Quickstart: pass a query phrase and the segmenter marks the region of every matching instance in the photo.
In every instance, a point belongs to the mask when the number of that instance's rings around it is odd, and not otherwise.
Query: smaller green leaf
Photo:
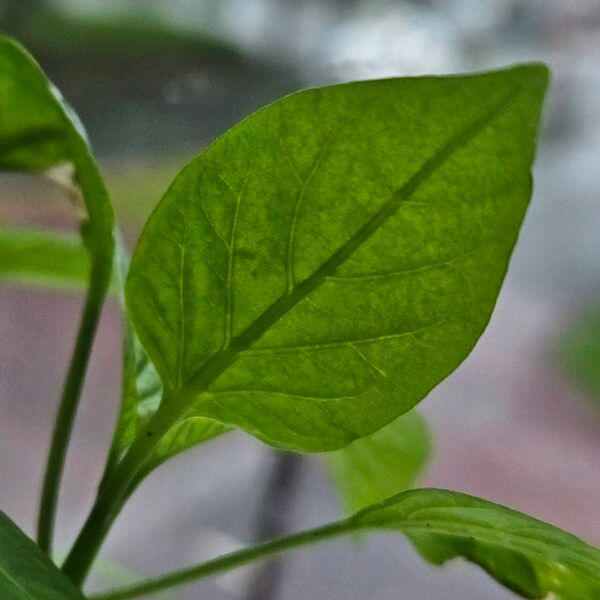
[[[414,409],[370,436],[355,441],[343,449],[325,455],[343,504],[350,514],[383,500],[412,486],[428,460],[431,448],[429,431],[425,419]]]
[[[125,338],[123,342],[123,368],[121,410],[114,441],[119,454],[126,450],[138,435],[145,423],[159,407],[162,395],[162,385],[154,368],[140,344],[128,321],[124,324]]]
[[[35,285],[55,289],[67,289],[84,290],[88,280],[89,268],[89,257],[83,245],[76,236],[48,231],[19,228],[0,228],[0,280],[29,285]]]
[[[363,510],[349,520],[350,530],[375,529],[401,530],[412,542],[423,557],[434,564],[441,564],[453,558],[462,557],[480,566],[499,582],[525,598],[542,599],[553,593],[553,598],[567,600],[600,599],[600,551],[566,532],[524,514],[478,498],[445,490],[424,489],[404,492],[380,504]]]
[[[65,575],[61,573],[51,561],[4,513],[0,512],[0,599],[5,600],[83,600],[83,596]]]
[[[259,559],[342,535],[373,530],[388,530],[402,532],[411,540],[420,554],[433,564],[441,564],[451,559],[461,557],[480,566],[500,583],[527,599],[594,600],[600,598],[600,551],[568,533],[524,514],[481,499],[452,491],[435,489],[420,489],[400,493],[379,504],[373,505],[346,519],[253,546],[158,578],[96,596],[93,600],[128,600],[249,564]]]
[[[77,116],[42,70],[33,57],[17,42],[0,34],[0,153],[0,170],[39,172],[43,171],[66,186],[75,201],[85,206],[86,217],[83,224],[82,233],[91,256],[94,276],[93,281],[102,296],[110,283],[114,249],[113,226],[114,217],[106,189],[92,156],[85,131]]]

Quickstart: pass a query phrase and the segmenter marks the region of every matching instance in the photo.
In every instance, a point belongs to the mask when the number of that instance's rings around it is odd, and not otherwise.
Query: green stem
[[[65,461],[67,449],[90,355],[103,303],[104,295],[93,282],[94,278],[92,273],[90,287],[86,298],[75,346],[65,383],[56,419],[44,478],[38,519],[37,538],[40,548],[49,554],[51,550],[60,483]]]
[[[163,399],[161,411],[157,412],[132,445],[114,471],[112,475],[107,478],[99,492],[97,499],[84,525],[62,567],[63,572],[67,575],[78,585],[83,585],[92,564],[111,526],[135,485],[137,476],[145,461],[166,431],[175,423],[181,412],[176,402]]]
[[[343,520],[320,527],[266,542],[222,556],[199,565],[181,570],[168,575],[108,593],[92,596],[88,600],[125,600],[157,592],[172,587],[210,576],[242,566],[252,562],[302,546],[322,541],[335,536],[349,533],[353,529],[347,520]]]
[[[89,285],[72,358],[66,378],[56,419],[44,478],[38,518],[37,539],[42,550],[51,553],[58,496],[68,445],[101,312],[111,278],[113,253],[112,225],[113,217],[109,199],[101,176],[87,144],[66,115],[67,126],[71,131],[72,152],[77,180],[83,194],[89,218],[82,225],[82,235],[91,255],[91,264]]]

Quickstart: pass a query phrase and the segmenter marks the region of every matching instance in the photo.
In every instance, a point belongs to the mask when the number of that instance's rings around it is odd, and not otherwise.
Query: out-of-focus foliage
[[[413,486],[417,478],[422,471],[430,455],[431,449],[431,440],[426,421],[416,410],[412,410],[385,427],[367,437],[355,441],[344,448],[324,455],[330,469],[342,503],[349,514],[356,512],[372,504],[383,501],[393,495]]]
[[[597,306],[593,308],[580,320],[576,322],[571,330],[562,339],[560,347],[560,357],[567,372],[581,387],[591,393],[594,398],[600,399],[600,310]]]

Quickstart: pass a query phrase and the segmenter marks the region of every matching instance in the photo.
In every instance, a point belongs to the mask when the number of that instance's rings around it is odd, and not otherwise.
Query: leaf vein
[[[295,352],[309,350],[321,350],[332,349],[343,347],[349,347],[356,351],[355,345],[365,345],[409,336],[413,336],[418,333],[428,330],[445,322],[443,319],[417,329],[380,335],[365,338],[361,338],[345,340],[339,340],[296,345],[279,346],[252,348],[239,352],[246,356],[253,355]]]

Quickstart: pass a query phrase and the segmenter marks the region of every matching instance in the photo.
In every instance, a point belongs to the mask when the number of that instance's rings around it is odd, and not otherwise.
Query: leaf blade
[[[426,560],[438,565],[457,557],[462,557],[480,566],[500,583],[526,598],[543,598],[552,593],[559,599],[595,598],[600,592],[600,552],[574,536],[534,518],[497,504],[456,492],[433,489],[424,489],[404,492],[376,506],[365,509],[349,520],[358,529],[369,528],[399,530],[406,534],[419,552]]]
[[[17,41],[0,34],[0,107],[3,117],[0,127],[0,170],[9,171],[48,172],[60,177],[61,183],[66,186],[74,201],[79,202],[80,192],[87,215],[82,232],[92,259],[94,283],[103,294],[110,284],[114,249],[113,227],[114,217],[108,195],[101,177],[92,157],[85,131],[77,116],[42,70],[33,57]]]
[[[133,323],[169,394],[186,410],[244,429],[268,443],[303,452],[337,449],[378,429],[415,405],[465,358],[484,329],[491,314],[530,194],[530,165],[533,158],[536,126],[548,75],[542,67],[530,66],[464,78],[430,78],[366,82],[300,92],[260,111],[223,136],[179,175],[149,220],[136,250],[127,284],[127,300]]]

